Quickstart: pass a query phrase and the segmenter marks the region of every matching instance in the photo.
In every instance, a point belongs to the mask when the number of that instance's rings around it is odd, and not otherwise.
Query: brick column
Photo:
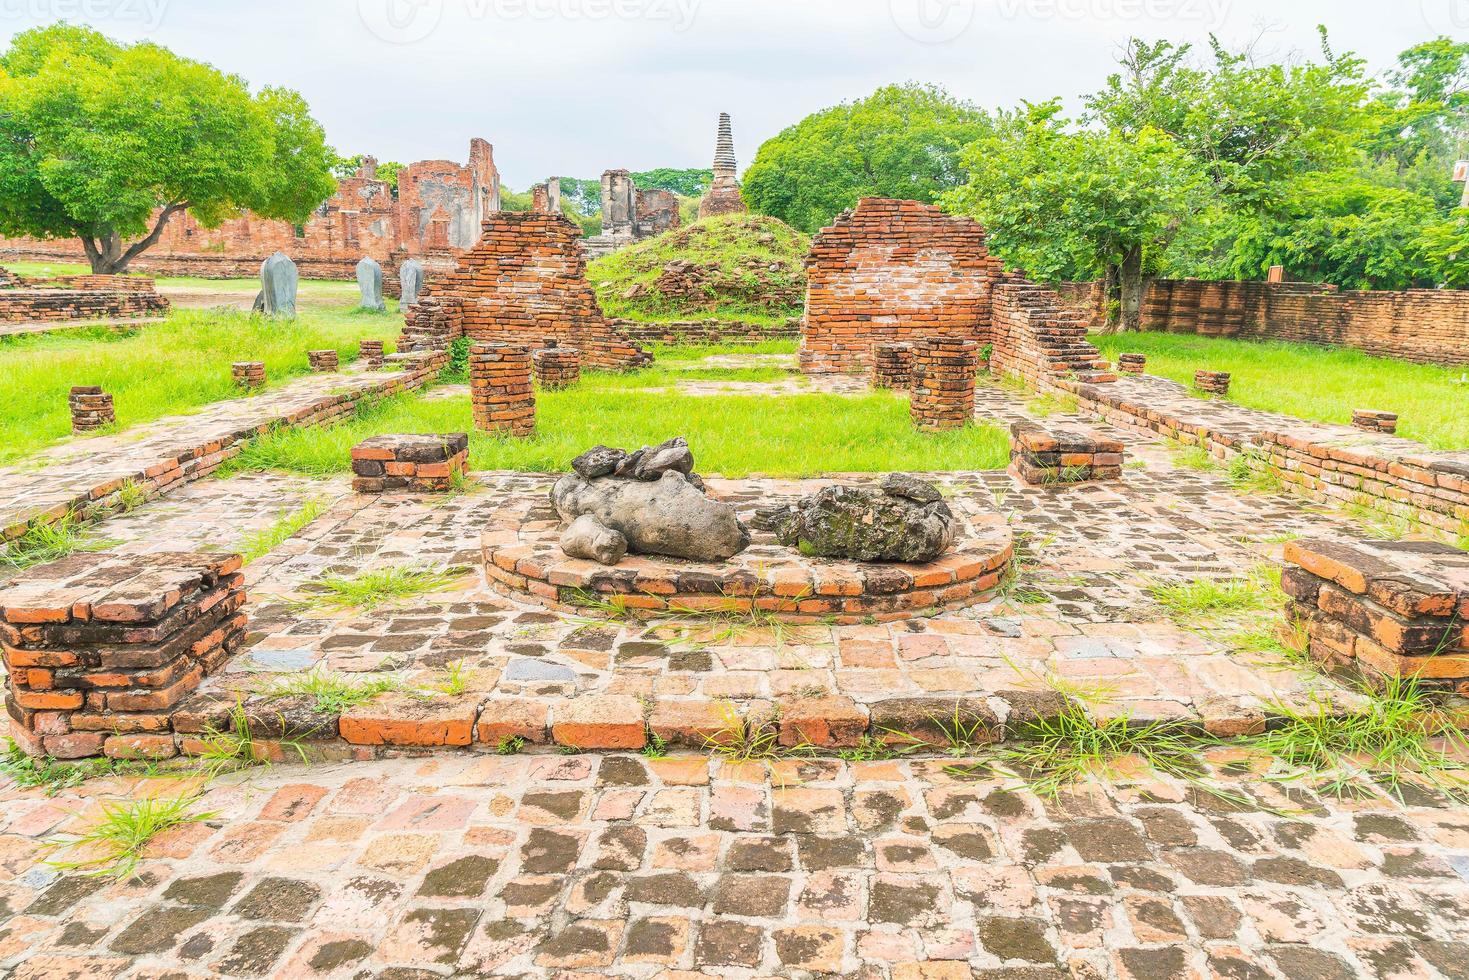
[[[266,379],[264,362],[236,362],[231,365],[234,384],[239,387],[248,389],[253,388],[263,387]]]
[[[115,420],[113,396],[104,392],[100,386],[75,386],[70,389],[69,402],[73,433],[78,434],[86,433],[113,424]]]
[[[879,343],[873,345],[873,387],[903,390],[909,389],[912,383],[913,361],[913,346],[907,343]]]
[[[579,383],[581,355],[580,351],[574,348],[561,348],[553,340],[545,347],[535,351],[533,357],[536,380],[546,389],[551,390],[563,389]]]
[[[1352,426],[1365,431],[1386,434],[1395,434],[1399,416],[1395,413],[1370,410],[1354,410],[1352,417]]]
[[[1223,396],[1228,394],[1232,375],[1226,372],[1216,372],[1200,370],[1196,372],[1194,384],[1199,391],[1209,394]]]
[[[163,758],[176,754],[172,714],[206,677],[224,664],[244,639],[247,617],[242,608],[246,600],[239,555],[203,553],[161,553],[144,555],[96,555],[83,562],[65,559],[25,571],[0,593],[0,631],[8,688],[7,707],[16,741],[29,754],[68,758],[95,756]]]
[[[384,342],[380,340],[366,339],[360,339],[358,347],[359,359],[368,370],[377,370],[383,366],[384,350]]]
[[[331,373],[339,370],[339,360],[337,351],[333,349],[308,351],[308,359],[311,371],[318,373]]]
[[[469,362],[473,413],[476,427],[489,433],[505,433],[515,437],[529,437],[535,429],[535,403],[531,377],[532,365],[530,352],[525,347],[501,343],[476,343],[471,347]]]
[[[975,342],[949,338],[931,338],[914,344],[912,380],[911,415],[914,425],[926,432],[964,427],[972,421],[975,403],[976,358],[978,346]]]
[[[447,492],[454,488],[455,473],[463,477],[466,470],[468,451],[468,436],[463,432],[442,435],[424,434],[386,434],[372,437],[358,444],[351,451],[354,491],[361,493],[379,493],[392,490]]]
[[[1124,373],[1139,375],[1144,373],[1146,365],[1146,356],[1138,353],[1119,353],[1117,361],[1118,369]]]

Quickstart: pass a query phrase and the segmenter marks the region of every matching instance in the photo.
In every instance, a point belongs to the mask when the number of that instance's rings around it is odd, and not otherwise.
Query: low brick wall
[[[7,676],[7,709],[16,741],[28,754],[70,759],[101,755],[117,758],[166,758],[177,754],[172,713],[242,644],[247,623],[240,555],[166,553],[142,555],[76,556],[25,571],[0,594],[0,633]]]
[[[468,434],[452,433],[447,435],[385,434],[369,438],[352,449],[353,490],[360,493],[378,493],[397,490],[428,492],[446,492],[453,489],[456,475],[462,478],[466,472],[468,456]]]
[[[170,310],[169,301],[154,290],[152,280],[115,277],[94,277],[110,281],[107,285],[86,286],[79,288],[36,288],[28,280],[21,287],[0,289],[0,322],[47,322],[92,319],[115,319],[162,316]],[[127,282],[126,286],[115,285],[116,280]]]
[[[1120,480],[1125,448],[1121,441],[1072,428],[1052,428],[1033,421],[1020,421],[1011,426],[1011,447],[1012,473],[1029,485],[1058,486],[1085,482]]]
[[[619,318],[608,321],[613,328],[637,343],[660,343],[669,345],[730,344],[754,344],[773,339],[799,339],[801,335],[801,322],[798,318],[776,326],[765,326],[746,322],[714,319],[664,322],[649,322]]]
[[[1303,539],[1286,543],[1281,586],[1289,597],[1288,614],[1305,629],[1312,657],[1327,667],[1353,668],[1371,678],[1413,677],[1425,685],[1469,693],[1469,554],[1447,545],[1419,542],[1342,541]]]

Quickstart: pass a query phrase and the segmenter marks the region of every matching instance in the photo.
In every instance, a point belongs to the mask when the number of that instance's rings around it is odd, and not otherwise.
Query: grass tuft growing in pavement
[[[243,554],[244,564],[248,565],[270,553],[281,544],[302,530],[327,509],[327,502],[319,498],[308,499],[300,508],[293,511],[283,511],[270,527],[247,535],[237,549]]]
[[[273,678],[253,692],[267,700],[275,700],[295,696],[306,696],[314,699],[314,709],[317,713],[327,715],[339,714],[353,707],[368,703],[383,694],[402,689],[402,684],[397,678],[380,676],[359,678],[335,674],[322,670],[313,670],[303,673]]]
[[[6,777],[19,789],[41,788],[48,797],[53,797],[66,790],[82,785],[86,780],[122,775],[139,776],[152,774],[157,770],[151,764],[102,758],[68,762],[32,757],[23,752],[12,738],[6,738],[6,747],[0,754],[0,774]]]
[[[93,552],[105,550],[118,543],[114,540],[98,538],[93,535],[82,520],[73,513],[68,513],[60,519],[49,523],[32,523],[23,535],[11,541],[0,553],[0,567],[16,571],[64,558],[78,552]]]
[[[171,798],[145,798],[121,804],[104,804],[101,815],[86,832],[75,838],[49,842],[46,847],[53,852],[77,851],[86,856],[70,861],[47,861],[48,865],[61,871],[78,872],[88,876],[127,877],[135,870],[147,845],[159,835],[177,826],[206,821],[217,815],[212,812],[196,812],[194,808],[199,799],[199,795]]]
[[[396,604],[448,588],[461,578],[466,569],[454,567],[440,571],[411,565],[400,565],[365,571],[353,576],[323,576],[305,588],[313,594],[301,604],[307,607],[337,610],[355,609],[367,611]]]
[[[1265,610],[1283,600],[1279,592],[1279,570],[1261,565],[1246,575],[1225,579],[1199,577],[1187,580],[1156,581],[1149,584],[1147,590],[1151,598],[1165,609],[1174,620],[1186,625],[1200,619]]]

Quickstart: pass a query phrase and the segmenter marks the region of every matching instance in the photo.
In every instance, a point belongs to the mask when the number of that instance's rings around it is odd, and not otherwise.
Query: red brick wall
[[[872,366],[871,344],[880,341],[914,341],[932,336],[950,336],[987,342],[992,283],[1001,273],[1001,264],[987,252],[984,230],[971,219],[946,216],[938,207],[910,201],[866,198],[815,237],[807,259],[808,285],[805,332],[801,353],[802,370],[808,373],[867,373]]]
[[[652,357],[608,324],[585,275],[585,260],[579,241],[580,229],[563,215],[532,212],[498,212],[486,218],[480,242],[462,256],[455,271],[436,275],[425,286],[423,307],[433,311],[450,337],[461,334],[478,341],[497,341],[540,347],[547,338],[582,351],[587,365],[607,369],[619,369],[647,363]],[[422,332],[423,311],[416,307],[406,311],[408,330]]]
[[[1355,348],[1369,353],[1423,363],[1469,364],[1469,290],[1340,291],[1330,285],[1294,283],[1173,281],[1160,280],[1150,284],[1144,300],[1143,329],[1204,335],[1292,341]]]
[[[169,310],[169,302],[155,291],[153,280],[145,278],[105,276],[80,276],[53,280],[21,280],[21,287],[0,289],[0,322],[26,322],[161,316]]]
[[[992,369],[1033,379],[1069,374],[1090,374],[1107,368],[1097,349],[1086,340],[1086,316],[1067,307],[1055,291],[1011,274],[995,285],[992,301],[990,338],[993,348],[991,359]],[[1105,376],[1090,376],[1092,382],[1106,380]]]

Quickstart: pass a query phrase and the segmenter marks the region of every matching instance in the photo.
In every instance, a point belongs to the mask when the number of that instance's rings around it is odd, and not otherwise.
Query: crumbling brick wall
[[[425,286],[423,303],[406,311],[405,339],[422,344],[429,335],[444,338],[439,346],[456,336],[539,347],[547,340],[582,350],[587,366],[618,370],[650,363],[652,357],[607,323],[585,274],[585,259],[580,247],[578,227],[563,215],[532,212],[499,212],[486,218],[479,242],[461,257],[455,271],[434,276]]]
[[[0,321],[9,323],[93,319],[114,319],[162,316],[171,308],[168,300],[159,294],[152,279],[139,277],[105,276],[77,276],[48,280],[19,279],[20,286],[0,289]]]
[[[1031,380],[1058,375],[1079,374],[1094,382],[1111,380],[1099,352],[1086,338],[1087,323],[1085,315],[1064,305],[1059,295],[1050,288],[1030,282],[1013,274],[996,283],[992,296],[990,341],[993,345],[991,364],[994,371],[1016,374]]]
[[[1368,353],[1422,363],[1469,364],[1469,290],[1339,291],[1335,287],[1321,284],[1231,281],[1159,280],[1149,284],[1144,298],[1142,329],[1202,335],[1290,341],[1355,348]]]
[[[636,220],[640,235],[644,237],[655,236],[680,227],[682,223],[679,198],[673,193],[664,188],[637,189],[636,196]]]
[[[1002,270],[999,262],[988,254],[983,229],[971,219],[950,217],[936,207],[912,201],[865,198],[816,236],[806,262],[808,286],[801,364],[804,373],[867,373],[871,367],[873,342],[914,341],[934,336],[949,336],[985,342],[988,336],[991,286]]]
[[[21,277],[7,269],[0,267],[0,288],[8,288],[20,285],[21,281]]]

